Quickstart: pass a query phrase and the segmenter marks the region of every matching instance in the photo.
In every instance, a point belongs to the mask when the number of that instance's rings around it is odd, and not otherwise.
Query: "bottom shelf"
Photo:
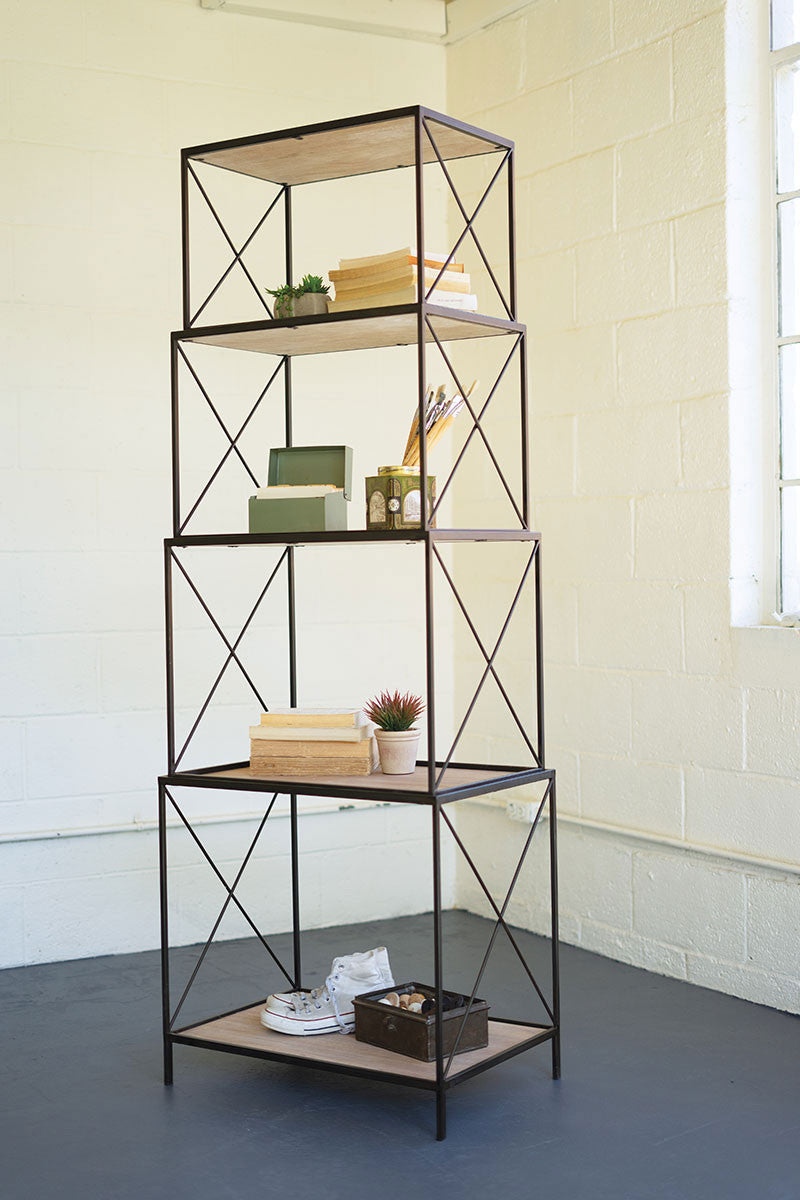
[[[266,1029],[260,1023],[262,1003],[186,1028],[171,1036],[177,1044],[197,1045],[225,1051],[358,1075],[368,1075],[423,1088],[434,1088],[436,1083],[436,1064],[427,1063],[357,1041],[353,1035],[331,1034],[303,1037],[292,1037]],[[458,1054],[454,1059],[445,1086],[459,1082],[552,1037],[554,1028],[489,1019],[489,1043],[487,1047]]]

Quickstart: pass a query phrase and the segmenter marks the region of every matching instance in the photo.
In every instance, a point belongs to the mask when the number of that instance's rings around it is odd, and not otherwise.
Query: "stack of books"
[[[346,311],[368,307],[379,307],[412,303],[417,300],[418,265],[416,256],[408,246],[390,253],[355,259],[340,259],[338,269],[329,271],[329,277],[335,288],[335,299],[328,301],[328,312]],[[464,264],[448,262],[429,298],[430,303],[471,311],[477,311],[477,297],[470,292],[470,276],[464,270]],[[446,261],[445,256],[425,253],[425,291],[433,285]]]
[[[270,777],[295,776],[370,775],[378,766],[377,747],[372,728],[361,711],[352,709],[296,708],[280,708],[261,714],[260,724],[250,728],[251,770]]]

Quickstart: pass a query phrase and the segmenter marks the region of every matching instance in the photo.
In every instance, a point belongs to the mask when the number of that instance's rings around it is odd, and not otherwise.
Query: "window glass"
[[[791,344],[781,348],[779,354],[781,452],[781,479],[800,479],[800,422],[797,418],[800,414],[800,344]]]
[[[800,614],[800,486],[787,486],[781,489],[781,540],[782,544],[781,569],[781,609],[784,614]]]
[[[800,186],[800,63],[792,62],[776,72],[776,140],[778,189],[780,193],[797,190]]]
[[[800,245],[800,198],[782,202],[778,207],[778,261],[779,283],[779,334],[784,337],[800,334],[800,272],[798,268],[798,249]]]

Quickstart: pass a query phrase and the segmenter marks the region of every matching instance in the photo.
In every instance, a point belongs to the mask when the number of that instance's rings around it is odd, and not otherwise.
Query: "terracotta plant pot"
[[[399,731],[391,731],[376,729],[375,734],[379,751],[381,770],[383,774],[400,775],[412,774],[415,770],[420,733],[418,729]]]

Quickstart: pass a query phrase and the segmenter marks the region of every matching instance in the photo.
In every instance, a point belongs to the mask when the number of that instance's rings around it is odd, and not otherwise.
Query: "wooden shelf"
[[[427,1063],[358,1041],[353,1036],[339,1033],[302,1037],[289,1036],[267,1029],[260,1024],[260,1015],[263,1005],[259,1003],[243,1010],[183,1029],[172,1038],[186,1044],[211,1046],[305,1065],[369,1073],[422,1086],[435,1087],[436,1063]],[[489,1020],[489,1046],[455,1055],[448,1078],[449,1084],[546,1040],[550,1028]]]
[[[410,304],[299,318],[259,321],[207,327],[192,328],[174,333],[173,337],[179,341],[282,356],[298,356],[416,344],[418,304]],[[463,340],[525,333],[525,326],[517,322],[471,313],[463,313],[444,307],[426,304],[425,311],[432,320],[439,341]],[[426,342],[434,341],[426,326],[423,334]]]
[[[418,765],[412,775],[384,775],[379,770],[370,775],[346,776],[330,776],[316,775],[273,777],[253,769],[248,761],[192,770],[181,770],[161,777],[161,781],[169,786],[201,787],[245,791],[260,791],[408,803],[433,804],[433,796],[428,790],[427,766]],[[490,767],[467,764],[456,764],[448,767],[437,793],[440,799],[446,802],[489,793],[551,778],[553,771],[531,767]]]
[[[259,534],[237,532],[225,533],[187,534],[165,539],[165,544],[172,547],[278,545],[347,544],[411,544],[423,542],[428,539],[437,542],[531,542],[540,540],[541,534],[533,530],[479,529],[435,529],[426,532],[419,529],[401,530],[322,530]]]
[[[327,122],[189,148],[184,153],[190,159],[282,185],[297,185],[414,165],[415,117],[418,111],[427,119],[442,158],[448,160],[504,151],[514,143],[429,109],[414,106],[331,122]],[[427,136],[423,133],[423,159],[432,163],[437,158]]]

